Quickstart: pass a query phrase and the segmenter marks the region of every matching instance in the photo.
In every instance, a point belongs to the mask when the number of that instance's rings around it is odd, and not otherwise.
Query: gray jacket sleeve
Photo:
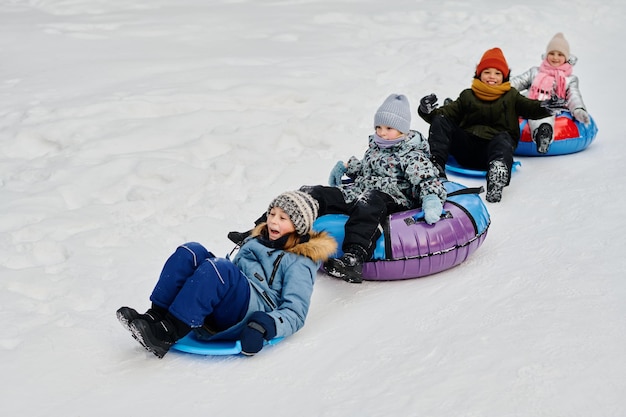
[[[568,107],[571,113],[578,108],[586,109],[585,105],[583,101],[582,96],[579,89],[578,81],[578,77],[574,75],[568,76],[567,87],[566,85]]]
[[[516,89],[520,92],[527,90],[531,87],[533,81],[538,72],[538,67],[532,67],[523,73],[511,78],[510,81],[511,86]]]

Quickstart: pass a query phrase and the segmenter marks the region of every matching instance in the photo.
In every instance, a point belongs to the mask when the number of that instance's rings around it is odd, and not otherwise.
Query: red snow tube
[[[569,112],[563,112],[555,118],[554,134],[555,138],[547,153],[541,154],[537,152],[535,143],[532,140],[530,129],[527,120],[520,118],[520,130],[521,138],[515,152],[516,155],[534,156],[545,156],[569,154],[581,151],[588,147],[594,139],[598,130],[594,120],[590,116],[590,123],[586,125],[575,120],[573,118]]]

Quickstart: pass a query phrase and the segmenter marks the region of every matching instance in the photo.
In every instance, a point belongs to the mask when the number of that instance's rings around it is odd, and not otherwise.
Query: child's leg
[[[536,120],[529,120],[528,122],[533,142],[535,142],[538,153],[546,153],[554,140],[554,134],[555,116],[550,116],[545,118]]]
[[[515,147],[515,143],[511,136],[506,132],[501,132],[493,137],[488,143],[487,150],[487,157],[488,163],[497,160],[503,161],[507,168],[508,177],[505,185],[509,185],[513,162],[513,158]]]
[[[305,192],[313,197],[319,203],[319,216],[327,214],[349,214],[350,206],[345,201],[343,194],[339,188],[319,185],[313,186],[302,186],[299,191]]]
[[[489,169],[487,175],[487,185],[486,200],[493,203],[501,201],[503,188],[507,186],[510,182],[511,173],[513,161],[513,155],[515,143],[508,133],[502,132],[493,137],[489,144],[487,149],[489,164]]]
[[[444,167],[448,159],[453,138],[458,130],[460,130],[457,125],[445,117],[443,116],[435,116],[431,122],[429,130],[429,136],[428,140],[432,157],[434,163]]]
[[[345,237],[342,248],[344,252],[350,252],[358,256],[363,262],[369,260],[373,254],[376,242],[382,233],[382,229],[381,225],[390,213],[408,209],[405,207],[398,205],[391,196],[381,191],[373,190],[366,193],[355,202],[345,226]]]
[[[486,170],[488,166],[487,148],[490,142],[490,141],[469,134],[459,129],[454,135],[451,146],[451,153],[460,165],[471,169]]]
[[[142,319],[135,319],[129,324],[129,328],[136,340],[149,351],[161,358],[168,352],[173,344],[192,330],[203,325],[206,317],[211,315],[221,305],[221,315],[230,323],[243,319],[247,311],[250,298],[250,287],[247,279],[236,265],[227,260],[211,257],[206,259],[195,267],[192,274],[183,279],[170,279],[166,272],[170,270],[181,277],[185,277],[184,271],[190,267],[194,268],[196,264],[188,261],[203,252],[197,253],[184,245],[177,250],[179,256],[169,258],[178,268],[169,265],[165,268],[160,281],[171,287],[173,283],[182,282],[169,306],[169,310],[163,319],[157,322],[152,322]],[[159,285],[153,294],[158,299]],[[186,249],[192,256],[183,254]]]
[[[169,306],[169,312],[177,318],[192,328],[201,327],[206,317],[210,315],[220,306],[219,311],[221,315],[220,320],[227,321],[233,324],[243,318],[247,310],[250,294],[250,287],[247,279],[236,265],[226,259],[210,258],[201,263],[195,270],[192,276],[184,282]]]
[[[159,279],[149,299],[157,306],[168,309],[174,299],[188,278],[192,276],[198,267],[206,259],[213,256],[210,252],[199,243],[191,242],[179,246],[173,254],[167,260],[163,268]]]
[[[325,270],[330,275],[354,283],[362,283],[362,264],[371,258],[375,248],[375,244],[382,232],[381,224],[389,213],[407,209],[396,203],[390,195],[380,191],[373,190],[363,194],[354,204],[348,220],[345,226],[345,236],[342,248],[345,254],[338,258],[334,258],[325,263]]]
[[[545,123],[549,124],[553,130],[555,122],[555,116],[547,116],[549,117],[534,120],[530,119],[528,121],[529,128],[531,132],[531,137],[533,136],[532,133],[536,131],[539,126]],[[552,135],[552,140],[554,136],[555,135]]]
[[[172,301],[187,278],[191,276],[197,267],[203,260],[212,255],[200,243],[190,242],[179,247],[170,257],[165,264],[158,282],[155,287],[151,296],[152,305],[143,315],[133,308],[124,306],[117,310],[116,315],[121,324],[130,331],[130,324],[135,320],[140,319],[151,323],[155,323],[164,319],[168,312],[168,309]]]

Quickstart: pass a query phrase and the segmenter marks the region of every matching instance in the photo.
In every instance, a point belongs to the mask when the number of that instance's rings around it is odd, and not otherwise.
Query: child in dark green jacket
[[[555,97],[545,101],[532,100],[525,97],[509,84],[510,69],[500,48],[494,48],[485,52],[477,66],[471,88],[463,90],[457,99],[437,109],[437,98],[433,93],[421,99],[418,113],[426,122],[430,123],[429,142],[433,162],[439,170],[441,176],[445,177],[444,168],[449,155],[453,156],[460,165],[474,169],[487,170],[487,186],[486,201],[497,202],[501,200],[503,188],[509,184],[514,152],[518,144],[520,136],[519,117],[527,119],[540,119],[552,114],[564,105],[563,101]]]

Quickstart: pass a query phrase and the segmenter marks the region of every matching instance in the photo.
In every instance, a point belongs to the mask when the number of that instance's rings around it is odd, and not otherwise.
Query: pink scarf
[[[554,67],[548,63],[547,59],[544,59],[539,67],[539,71],[532,83],[529,93],[529,98],[533,99],[548,98],[554,91],[558,97],[565,99],[566,97],[566,78],[572,74],[573,70],[572,66],[568,63],[564,63],[558,67]]]

